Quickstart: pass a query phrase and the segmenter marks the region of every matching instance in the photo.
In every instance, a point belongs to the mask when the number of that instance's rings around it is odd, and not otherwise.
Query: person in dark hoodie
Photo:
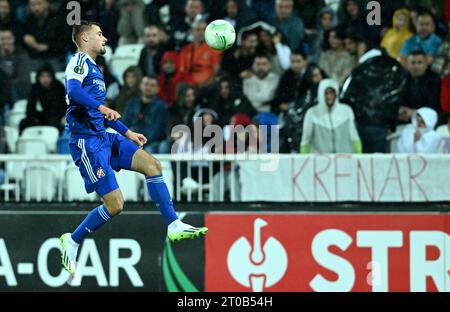
[[[170,111],[176,101],[176,94],[177,86],[181,83],[186,81],[185,76],[179,70],[179,58],[178,54],[174,51],[166,51],[163,55],[161,61],[161,68],[159,77],[160,91],[159,95],[166,105]]]
[[[131,99],[138,97],[139,93],[139,86],[143,75],[141,69],[137,66],[129,66],[123,74],[123,78],[124,84],[121,88],[119,93],[114,102],[112,107],[117,111],[121,113],[125,112],[126,105]]]
[[[225,77],[220,79],[217,85],[219,91],[213,91],[219,95],[215,99],[211,99],[209,107],[218,113],[218,118],[217,122],[221,127],[228,125],[229,122],[232,116],[239,112],[245,114],[251,118],[257,113],[246,96],[241,93],[229,77]]]
[[[369,25],[367,22],[366,16],[365,4],[362,3],[368,1],[354,0],[341,0],[340,17],[341,26],[345,32],[352,32],[359,33],[374,46],[378,46],[381,39],[380,35],[381,31],[381,26],[375,25]]]
[[[289,104],[284,120],[283,124],[280,125],[280,153],[298,153],[298,149],[300,145],[303,129],[303,123],[306,112],[309,108],[317,104],[318,104],[318,85],[323,79],[328,78],[326,74],[317,64],[312,63],[307,66],[304,76],[306,91],[303,95]]]
[[[65,99],[65,86],[55,78],[55,74],[52,66],[48,64],[44,64],[38,71],[36,77],[36,81],[32,86],[28,99],[26,118],[21,121],[20,126],[20,132],[22,132],[25,128],[33,126],[52,126],[58,128],[62,133],[65,123],[65,113],[67,105]]]

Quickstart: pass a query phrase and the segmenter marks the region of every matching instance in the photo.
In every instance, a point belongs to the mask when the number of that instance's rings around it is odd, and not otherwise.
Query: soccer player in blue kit
[[[105,85],[102,73],[95,62],[96,56],[105,54],[105,45],[107,40],[103,35],[99,24],[82,20],[81,24],[73,27],[72,39],[78,48],[78,52],[73,56],[68,65],[65,72],[67,110],[66,114],[67,124],[71,133],[70,150],[73,160],[78,167],[83,178],[87,192],[97,191],[104,203],[92,210],[77,228],[71,233],[66,233],[60,236],[62,265],[70,273],[75,273],[78,247],[86,236],[98,229],[123,210],[124,200],[116,180],[114,172],[122,169],[135,171],[145,175],[149,195],[156,204],[168,225],[167,237],[172,241],[198,237],[209,230],[205,227],[198,228],[182,222],[176,215],[171,198],[161,172],[161,166],[158,160],[141,148],[148,141],[144,135],[131,131],[120,121],[121,115],[117,112],[105,106]],[[105,131],[105,122],[109,126],[121,134],[113,134]]]

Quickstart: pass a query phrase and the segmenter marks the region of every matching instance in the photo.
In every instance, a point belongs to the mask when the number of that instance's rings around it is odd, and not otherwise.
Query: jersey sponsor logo
[[[105,92],[106,89],[104,81],[97,79],[93,79],[93,84],[98,85],[100,90],[104,92]]]
[[[74,68],[74,72],[78,74],[82,75],[84,74],[84,70],[82,66],[77,66]]]

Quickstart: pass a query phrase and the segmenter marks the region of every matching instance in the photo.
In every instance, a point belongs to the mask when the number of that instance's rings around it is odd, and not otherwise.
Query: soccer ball
[[[236,39],[236,33],[234,27],[228,22],[224,20],[219,19],[209,23],[206,28],[204,36],[205,36],[205,40],[208,46],[216,50],[223,51],[231,47],[234,43]]]

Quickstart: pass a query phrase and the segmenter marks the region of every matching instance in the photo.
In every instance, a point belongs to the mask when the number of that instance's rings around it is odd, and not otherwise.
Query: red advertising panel
[[[356,215],[250,214],[206,214],[205,222],[210,231],[206,237],[205,291],[381,291],[450,291],[450,215]]]

